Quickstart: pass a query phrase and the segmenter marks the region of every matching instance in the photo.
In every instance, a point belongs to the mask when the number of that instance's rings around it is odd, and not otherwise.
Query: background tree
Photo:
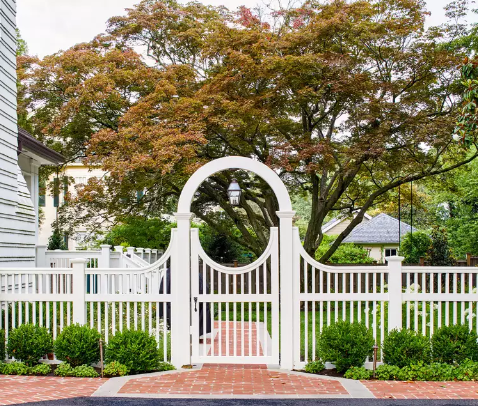
[[[365,249],[355,244],[346,243],[339,246],[330,258],[328,262],[335,264],[370,264],[376,261],[369,256],[369,252]],[[318,248],[315,255],[317,260],[320,260],[324,253],[328,251],[333,243],[337,236],[324,235],[321,245]]]
[[[428,250],[427,255],[427,259],[432,266],[450,266],[454,264],[454,259],[452,251],[448,243],[448,238],[446,230],[443,227],[435,226],[431,233],[431,244]]]
[[[310,214],[304,239],[305,249],[313,255],[323,240],[321,226],[331,214],[358,213],[319,259],[327,261],[350,232],[379,199],[402,184],[451,171],[477,157],[475,133],[471,127],[464,128],[469,150],[462,149],[452,139],[463,89],[456,68],[464,54],[463,47],[446,47],[450,42],[449,28],[423,29],[426,13],[422,0],[400,0],[308,2],[297,8],[279,9],[260,15],[242,7],[237,13],[196,3],[181,5],[174,1],[144,0],[124,15],[108,20],[108,35],[40,60],[30,60],[23,80],[27,89],[24,108],[34,111],[34,130],[70,158],[86,155],[88,164],[101,166],[109,176],[92,181],[71,198],[62,219],[73,227],[78,221],[95,229],[106,217],[119,219],[130,214],[156,215],[173,204],[189,174],[208,160],[231,155],[249,156],[274,168],[293,194],[311,196]],[[240,171],[214,175],[201,185],[191,210],[219,233],[224,233],[258,255],[267,244],[269,226],[277,225],[275,196],[261,179]],[[229,206],[225,193],[232,176],[237,177],[244,191],[239,209]],[[143,48],[149,60],[144,60],[133,50]],[[135,197],[137,189],[147,191],[139,203]],[[227,216],[217,216],[212,207],[220,207]],[[240,238],[230,232],[232,224],[239,229]]]
[[[404,263],[418,264],[421,257],[425,257],[427,253],[432,242],[431,238],[427,234],[423,232],[418,231],[413,233],[408,233],[403,237],[399,254],[405,257]]]

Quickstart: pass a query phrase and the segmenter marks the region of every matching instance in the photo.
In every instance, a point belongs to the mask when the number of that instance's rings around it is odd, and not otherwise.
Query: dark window
[[[394,256],[398,255],[397,254],[397,250],[393,248],[389,248],[385,249],[385,257]]]
[[[54,207],[59,207],[59,195],[60,183],[58,178],[55,178],[53,184],[53,191],[54,203]]]

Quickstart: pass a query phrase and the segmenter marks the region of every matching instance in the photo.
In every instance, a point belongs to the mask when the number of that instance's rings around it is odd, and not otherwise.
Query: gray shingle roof
[[[345,243],[357,243],[362,244],[366,243],[371,244],[399,244],[399,221],[396,219],[384,213],[382,213],[372,218],[368,223],[363,223],[356,227],[343,241]],[[400,233],[402,237],[413,229],[414,233],[417,229],[413,228],[408,224],[401,221],[400,229]]]

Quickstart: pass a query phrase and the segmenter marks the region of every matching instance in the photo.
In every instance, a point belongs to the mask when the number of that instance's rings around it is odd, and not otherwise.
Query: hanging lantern
[[[242,192],[240,187],[236,179],[233,179],[231,183],[228,188],[227,192],[229,199],[231,205],[235,206],[239,205],[240,199]]]

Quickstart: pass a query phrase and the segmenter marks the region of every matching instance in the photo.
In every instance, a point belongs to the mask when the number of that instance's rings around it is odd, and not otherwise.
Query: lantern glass
[[[227,193],[229,198],[230,204],[235,206],[239,205],[242,192],[238,183],[236,179],[233,179],[230,185],[229,185]]]

